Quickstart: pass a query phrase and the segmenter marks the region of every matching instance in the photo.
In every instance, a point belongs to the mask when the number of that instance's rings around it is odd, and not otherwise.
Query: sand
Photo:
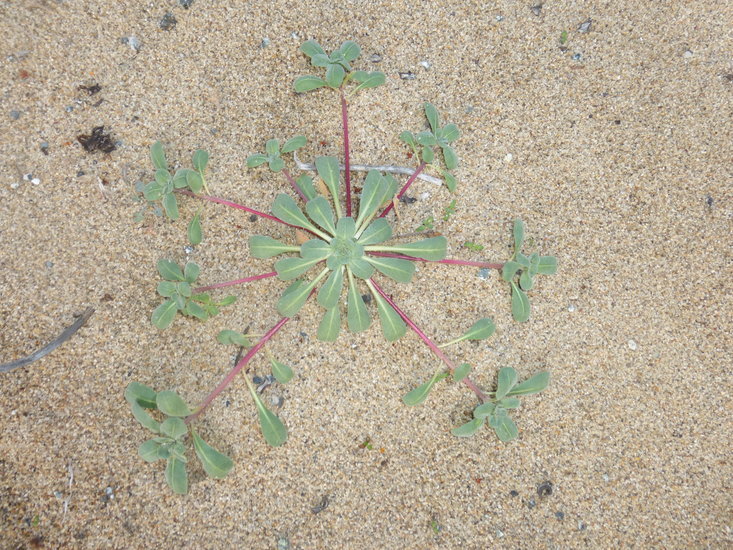
[[[0,548],[90,548],[716,548],[731,547],[731,284],[733,59],[731,53],[732,8],[725,2],[548,2],[534,11],[530,2],[352,2],[322,5],[195,1],[187,10],[176,2],[76,2],[28,0],[0,5],[0,82],[0,363],[23,357],[53,339],[89,305],[97,312],[69,343],[29,367],[0,375]],[[186,222],[203,204],[191,198],[181,200],[182,220],[171,225],[149,211],[141,223],[132,219],[142,206],[134,184],[153,178],[147,147],[161,139],[172,164],[189,165],[191,152],[204,147],[211,155],[208,180],[214,194],[265,211],[288,183],[264,169],[246,170],[244,159],[273,137],[308,136],[302,159],[342,152],[338,95],[324,91],[296,96],[292,79],[314,71],[297,47],[311,37],[330,50],[352,38],[364,49],[356,67],[386,72],[387,84],[351,99],[352,162],[415,165],[396,135],[425,128],[422,102],[429,101],[462,130],[458,193],[420,182],[410,192],[418,201],[402,208],[394,231],[409,234],[429,215],[449,240],[451,257],[502,262],[511,254],[511,221],[521,216],[538,251],[558,256],[559,274],[539,277],[530,297],[534,313],[527,323],[512,322],[509,293],[495,271],[483,280],[475,268],[422,264],[412,285],[383,282],[398,304],[436,341],[453,338],[479,317],[492,317],[499,328],[489,341],[449,348],[450,357],[473,364],[476,382],[491,390],[501,366],[514,366],[523,378],[546,368],[553,376],[546,392],[525,398],[515,417],[521,431],[518,441],[502,444],[488,428],[472,439],[455,439],[448,430],[466,420],[477,400],[459,384],[442,383],[420,408],[404,407],[400,397],[440,365],[413,333],[387,345],[377,326],[329,345],[315,339],[322,309],[311,303],[276,336],[269,349],[297,372],[293,382],[265,389],[263,399],[284,398],[278,412],[291,434],[283,448],[269,448],[258,433],[255,409],[241,378],[228,388],[197,424],[201,435],[237,462],[228,479],[211,480],[194,464],[188,497],[173,495],[165,485],[162,465],[144,463],[135,452],[148,435],[133,419],[122,394],[130,380],[178,391],[193,404],[202,399],[231,366],[233,350],[217,344],[213,335],[227,327],[265,331],[280,318],[273,307],[286,283],[273,279],[233,288],[239,302],[206,324],[180,318],[164,333],[151,326],[159,258],[200,263],[205,284],[270,271],[272,262],[250,258],[246,239],[253,233],[291,239],[288,229],[222,206],[204,205],[204,243],[186,252]],[[75,138],[103,124],[116,150],[89,154]],[[249,375],[269,373],[265,358],[258,358]],[[442,221],[443,208],[456,198],[456,214]],[[165,31],[159,24],[168,11],[177,23]],[[465,240],[484,245],[482,253],[464,248]],[[537,490],[551,481],[551,494]]]

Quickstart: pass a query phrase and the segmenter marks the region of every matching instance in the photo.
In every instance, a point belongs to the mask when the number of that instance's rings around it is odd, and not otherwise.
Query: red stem
[[[398,200],[404,195],[407,190],[416,179],[426,166],[426,162],[422,162],[415,171],[410,177],[402,188],[396,196]],[[384,217],[390,212],[395,203],[391,202],[382,212],[378,217]]]
[[[196,419],[210,404],[231,382],[248,362],[265,344],[268,340],[274,336],[290,318],[284,317],[274,326],[258,341],[226,376],[222,381],[204,400],[195,411],[184,420],[189,423]]]
[[[297,227],[282,220],[272,215],[267,214],[237,203],[211,196],[205,195],[198,195],[186,190],[179,190],[176,192],[189,196],[225,205],[237,209],[243,210],[256,215],[293,227]]]
[[[390,305],[410,327],[424,342],[433,352],[436,356],[444,362],[451,372],[455,371],[456,366],[434,342],[428,338],[425,334],[395,303],[381,288],[373,279],[369,279],[377,291]],[[463,379],[464,384],[474,392],[482,402],[488,401],[489,397],[479,388],[476,385],[473,381],[467,377]]]
[[[351,196],[350,158],[350,151],[348,125],[347,103],[342,89],[341,94],[341,100],[342,120],[344,140],[345,173],[346,203],[346,216],[350,217],[352,213]]]
[[[297,184],[296,182],[287,170],[283,168],[282,172],[285,177],[290,184],[303,200],[306,203],[308,199],[304,193]]]
[[[226,287],[244,283],[263,279],[275,276],[277,276],[277,272],[270,272],[262,274],[248,277],[241,279],[233,280],[206,286],[204,286],[193,289],[192,293],[199,293],[214,289]]]
[[[419,261],[455,265],[472,266],[484,268],[502,270],[504,264],[500,263],[493,263],[473,261],[452,259],[447,259],[435,261],[427,260],[404,255],[385,252],[369,251],[368,254],[374,256],[389,257],[414,261]]]

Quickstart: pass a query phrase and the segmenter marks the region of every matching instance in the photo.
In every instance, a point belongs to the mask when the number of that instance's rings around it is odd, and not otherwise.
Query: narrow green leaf
[[[519,281],[520,288],[525,291],[531,290],[533,286],[533,279],[529,271],[525,269],[521,275]]]
[[[378,71],[372,72],[367,73],[366,71],[356,71],[361,73],[365,73],[364,75],[360,75],[360,80],[357,80],[355,76],[354,79],[355,81],[360,83],[354,90],[354,92],[364,89],[374,88],[384,84],[386,80],[386,77],[384,73]]]
[[[339,166],[338,159],[334,157],[317,157],[315,163],[318,175],[320,176],[328,188],[334,201],[339,201],[339,192],[338,194],[340,176],[339,175]]]
[[[332,251],[330,245],[321,239],[310,239],[301,245],[300,252],[302,258],[313,259],[323,259],[331,255]]]
[[[451,430],[451,432],[454,436],[461,437],[469,437],[473,435],[483,426],[484,420],[481,418],[474,418],[468,422],[458,427]]]
[[[174,320],[178,307],[175,301],[171,299],[169,299],[160,304],[153,312],[151,318],[152,324],[161,330],[168,328]]]
[[[301,45],[300,50],[308,56],[311,57],[318,54],[325,54],[325,52],[318,42],[314,40],[308,40]]]
[[[200,194],[203,188],[203,180],[201,176],[198,172],[192,170],[186,171],[186,182],[191,191],[196,194]]]
[[[186,305],[184,309],[184,313],[190,316],[196,317],[198,319],[203,321],[208,320],[209,314],[203,307],[192,301],[189,301]]]
[[[457,126],[451,123],[446,125],[442,130],[442,139],[448,143],[450,143],[454,141],[460,137],[460,132]]]
[[[494,430],[497,435],[502,442],[507,442],[515,439],[518,435],[518,430],[515,423],[509,416],[503,415],[501,416],[495,415],[490,418],[490,425]]]
[[[348,266],[351,270],[354,275],[362,279],[369,279],[374,273],[375,269],[372,264],[362,257],[358,258],[353,258],[349,261]]]
[[[302,174],[296,181],[297,186],[298,186],[305,196],[308,201],[314,198],[318,195],[314,187],[312,178],[306,174]]]
[[[230,295],[228,296],[227,296],[217,303],[218,306],[224,307],[232,304],[236,302],[237,298],[236,296]]]
[[[337,306],[341,293],[343,285],[343,267],[340,267],[332,272],[317,294],[317,302],[329,311]]]
[[[246,162],[247,166],[251,168],[259,166],[267,162],[268,158],[265,154],[254,154],[247,157]]]
[[[190,415],[191,413],[188,407],[181,397],[175,392],[169,390],[165,390],[157,393],[156,400],[157,406],[160,411],[169,416],[176,417],[184,417]]]
[[[515,276],[517,271],[523,268],[518,262],[513,261],[509,261],[504,264],[502,271],[502,277],[506,282],[511,282]]]
[[[314,279],[311,283],[307,284],[304,283],[296,285],[291,285],[280,298],[277,305],[278,312],[285,317],[292,317],[301,309],[308,297],[311,291],[328,271],[327,269],[324,269],[319,276]]]
[[[231,330],[223,330],[218,333],[216,337],[218,342],[225,345],[234,345],[242,347],[251,347],[251,341],[247,338],[241,333]]]
[[[167,163],[164,152],[162,144],[159,140],[150,146],[150,155],[153,165],[156,169],[163,170],[167,170]]]
[[[202,241],[202,231],[200,219],[200,214],[198,213],[194,215],[194,216],[188,226],[187,233],[189,241],[193,246],[200,244]]]
[[[337,340],[340,331],[341,321],[339,307],[334,307],[327,310],[322,319],[318,327],[317,336],[320,341],[328,342],[332,342]]]
[[[289,382],[292,378],[294,374],[292,370],[289,366],[274,359],[271,359],[271,363],[272,373],[276,380],[282,384]]]
[[[318,225],[325,230],[331,235],[334,235],[336,231],[334,216],[333,211],[329,202],[325,197],[319,195],[307,202],[306,209],[308,216]]]
[[[156,398],[157,393],[152,388],[137,382],[131,382],[127,387],[125,391],[125,398],[130,404],[137,403],[143,408],[152,409],[157,409]]]
[[[318,258],[310,259],[312,258],[288,257],[276,261],[274,266],[279,278],[284,281],[296,279],[309,270],[322,260]]]
[[[541,392],[549,385],[550,373],[546,371],[538,373],[525,381],[515,386],[506,394],[507,396],[524,395],[528,395]]]
[[[474,408],[473,415],[476,418],[485,419],[493,414],[496,407],[496,404],[492,402],[486,402]]]
[[[415,406],[424,402],[435,384],[439,381],[445,378],[447,374],[440,370],[439,370],[425,383],[415,388],[403,396],[402,401],[408,406]]]
[[[450,192],[455,192],[457,184],[456,179],[450,172],[444,171],[442,173],[446,186]]]
[[[400,316],[384,298],[379,293],[373,292],[377,305],[382,331],[384,336],[387,341],[392,342],[397,340],[406,334],[406,325]]]
[[[336,230],[336,236],[340,238],[345,240],[349,240],[353,238],[355,234],[356,230],[356,226],[355,221],[352,217],[343,217],[338,220]]]
[[[454,381],[458,382],[462,380],[467,377],[471,370],[471,365],[467,363],[463,363],[453,371],[453,377]]]
[[[349,328],[352,332],[359,332],[368,329],[371,323],[371,319],[363,300],[352,277],[350,277],[347,304],[347,320]]]
[[[151,431],[155,433],[160,433],[160,424],[149,415],[137,401],[131,403],[131,409],[132,413],[135,418],[142,426]]]
[[[163,196],[162,203],[167,216],[172,220],[178,220],[179,214],[176,197],[173,193],[168,193]]]
[[[325,77],[326,84],[330,87],[335,89],[340,87],[346,74],[343,65],[332,63],[327,66]]]
[[[367,256],[366,258],[378,271],[400,283],[409,283],[411,280],[415,271],[415,265],[412,261],[396,258],[373,256]]]
[[[282,445],[287,440],[287,430],[278,417],[265,406],[257,394],[251,392],[255,401],[258,413],[261,431],[267,443],[274,447]]]
[[[431,261],[437,261],[445,258],[447,251],[447,239],[443,236],[439,236],[426,239],[413,243],[389,247],[390,251],[394,251],[399,253],[403,253],[410,256]]]
[[[365,179],[361,195],[358,216],[355,223],[360,226],[362,222],[374,213],[381,204],[379,201],[382,194],[381,189],[384,178],[377,170],[370,170]]]
[[[392,229],[391,227],[385,218],[377,218],[369,224],[359,237],[356,242],[364,246],[382,243],[388,240],[392,237]]]
[[[485,318],[479,320],[471,326],[467,332],[463,335],[463,339],[470,340],[483,340],[488,338],[495,332],[495,323],[489,318]]]
[[[305,136],[300,135],[292,138],[286,141],[282,147],[281,152],[284,153],[289,153],[301,148],[306,145],[307,141]]]
[[[194,152],[192,159],[192,163],[194,167],[198,172],[202,174],[205,170],[208,164],[209,159],[209,155],[207,151],[199,149]]]
[[[175,440],[179,439],[188,433],[188,428],[185,422],[180,418],[172,417],[167,419],[160,424],[160,432],[165,435]]]
[[[139,446],[138,453],[141,458],[147,462],[154,462],[161,458],[158,453],[160,447],[163,442],[167,441],[167,438],[162,438],[158,437],[146,441]]]
[[[265,146],[266,154],[271,157],[277,155],[279,152],[279,139],[271,139],[267,141]]]
[[[177,494],[186,494],[188,490],[188,479],[186,469],[186,465],[182,460],[172,457],[168,459],[165,474],[165,478],[170,488]]]
[[[184,277],[187,283],[193,284],[199,276],[200,272],[200,268],[195,262],[190,261],[185,264],[184,270]]]
[[[349,62],[354,60],[359,57],[361,51],[360,48],[356,42],[348,40],[348,41],[343,42],[339,49],[344,58]]]
[[[507,394],[517,383],[518,374],[517,374],[516,370],[510,367],[505,367],[500,369],[498,376],[498,384],[495,398],[497,401],[503,399]]]
[[[222,479],[229,473],[233,466],[233,461],[228,457],[209,445],[198,435],[196,431],[192,429],[193,443],[196,454],[208,476],[217,479]]]
[[[446,145],[441,145],[441,147],[443,154],[445,165],[448,170],[454,170],[458,165],[458,157],[454,150],[450,146]]]
[[[296,79],[294,83],[294,87],[295,91],[299,93],[303,93],[317,89],[327,86],[327,82],[321,78],[316,76],[308,75],[306,76],[302,76]]]
[[[514,236],[514,240],[515,252],[518,253],[520,252],[524,241],[524,224],[521,219],[515,219],[513,232]]]
[[[424,106],[425,113],[432,131],[435,132],[439,129],[439,117],[437,109],[430,103],[426,102]]]
[[[272,206],[272,213],[281,220],[287,223],[310,230],[315,228],[308,220],[296,203],[289,195],[283,194],[278,194]]]
[[[519,322],[524,322],[528,320],[530,315],[530,304],[527,295],[513,282],[511,282],[512,292],[512,313],[515,320]]]
[[[531,265],[529,257],[528,257],[520,252],[516,252],[514,256],[515,257],[515,261],[520,264],[523,268],[530,268]]]
[[[553,256],[541,256],[539,262],[537,266],[537,273],[542,274],[550,275],[556,273],[557,267],[557,259]]]
[[[286,252],[291,252],[298,251],[299,247],[285,244],[269,236],[255,235],[249,236],[249,246],[251,256],[258,259],[267,259]]]

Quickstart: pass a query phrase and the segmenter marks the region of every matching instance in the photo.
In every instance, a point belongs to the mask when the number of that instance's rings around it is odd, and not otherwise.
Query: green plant
[[[328,55],[318,43],[309,40],[301,48],[314,67],[325,69],[325,76],[302,76],[295,81],[295,91],[301,93],[322,89],[337,91],[340,95],[344,146],[343,166],[335,156],[318,156],[312,165],[298,161],[294,152],[307,146],[306,137],[298,135],[285,141],[268,139],[262,153],[254,153],[246,159],[251,170],[266,165],[272,172],[282,175],[303,203],[303,207],[287,193],[275,196],[270,214],[209,194],[203,176],[209,157],[201,152],[194,153],[194,169],[170,174],[159,142],[150,149],[157,180],[144,188],[145,197],[152,201],[161,200],[171,220],[176,194],[228,206],[295,229],[295,238],[276,239],[268,235],[252,235],[249,239],[249,254],[258,261],[275,261],[271,270],[252,276],[193,288],[200,274],[198,266],[190,261],[182,268],[170,260],[160,260],[158,270],[163,279],[157,291],[165,300],[153,311],[152,323],[161,330],[171,325],[177,313],[203,320],[220,312],[219,308],[234,301],[233,295],[216,301],[208,292],[275,276],[287,284],[276,303],[279,321],[261,336],[228,330],[217,333],[219,343],[240,347],[235,365],[197,407],[190,409],[181,397],[169,390],[158,391],[133,381],[125,394],[136,419],[157,436],[141,445],[140,454],[146,460],[166,459],[166,479],[175,492],[187,491],[186,444],[191,443],[207,474],[222,478],[232,467],[231,460],[204,442],[191,426],[260,351],[265,350],[272,374],[270,381],[256,388],[246,375],[245,381],[257,411],[260,429],[266,442],[276,447],[286,442],[287,430],[278,417],[265,406],[259,394],[270,383],[287,383],[295,376],[292,368],[272,356],[265,346],[312,298],[324,311],[316,331],[320,341],[335,341],[341,333],[343,309],[346,326],[352,333],[368,329],[372,322],[371,308],[376,310],[386,342],[394,342],[411,329],[443,364],[432,376],[402,397],[405,404],[414,406],[424,402],[438,381],[449,379],[470,389],[478,401],[470,427],[462,426],[452,431],[459,437],[474,433],[486,419],[504,442],[516,436],[516,427],[505,412],[517,407],[516,395],[535,393],[547,386],[548,374],[544,372],[517,386],[514,369],[501,369],[496,392],[485,392],[471,378],[471,365],[452,361],[442,348],[468,341],[481,341],[491,337],[496,328],[489,317],[479,320],[460,336],[440,345],[435,344],[382,288],[382,275],[388,283],[409,284],[415,275],[417,261],[498,270],[511,285],[513,294],[525,297],[536,274],[554,272],[554,257],[521,254],[524,226],[519,220],[514,227],[515,253],[507,264],[447,258],[448,241],[443,235],[412,242],[394,236],[390,212],[412,185],[429,171],[439,174],[450,192],[457,190],[454,172],[460,163],[453,146],[460,134],[456,124],[441,125],[437,109],[430,102],[423,105],[429,129],[402,132],[398,137],[410,146],[421,161],[416,168],[351,166],[347,99],[357,92],[384,83],[384,74],[352,69],[361,49],[350,40]],[[189,225],[189,240],[201,243],[200,210]],[[358,201],[352,197],[352,175],[365,170]],[[457,209],[455,198],[444,209],[442,220],[447,222]],[[407,181],[401,186],[392,173],[408,173]],[[435,219],[430,215],[419,230],[432,229]],[[480,252],[484,247],[466,242],[464,246]],[[365,287],[372,299],[369,306],[362,297]],[[160,422],[147,412],[158,410],[153,414],[167,417]],[[296,178],[290,174],[297,169],[303,172]],[[514,317],[526,321],[514,308]],[[312,169],[317,179],[305,172]],[[369,439],[362,446],[370,448]]]

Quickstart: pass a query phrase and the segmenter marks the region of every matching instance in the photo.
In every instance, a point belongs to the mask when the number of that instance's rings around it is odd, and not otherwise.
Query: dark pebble
[[[542,5],[540,4],[536,5],[535,5],[530,8],[534,15],[539,17],[541,15]]]
[[[582,56],[581,55],[580,53],[575,53],[572,57],[573,60],[576,61],[580,61]]]
[[[9,114],[10,118],[13,120],[17,120],[20,118],[21,114],[21,112],[16,110],[11,110]]]
[[[527,504],[527,505],[529,509],[533,509],[536,505],[536,501],[534,499],[530,499]]]
[[[80,171],[77,172],[76,177],[81,177],[85,175],[85,172],[80,170]]]
[[[406,80],[412,80],[416,79],[416,75],[413,72],[409,71],[407,72],[400,72],[398,73],[401,79]]]
[[[249,218],[250,222],[256,222],[258,220],[258,216],[255,214],[251,214]]]
[[[710,207],[712,207],[714,203],[714,200],[712,196],[711,195],[707,195],[706,200],[706,204]]]
[[[229,407],[231,404],[230,400],[227,399],[225,402],[225,407]]]
[[[49,145],[48,142],[43,142],[40,144],[40,148],[41,152],[45,155],[49,155],[48,154]]]
[[[371,303],[372,298],[371,294],[365,294],[361,296],[364,303],[368,305],[369,304]]]
[[[509,494],[513,497],[517,497],[519,494],[519,492],[515,490],[511,490]]]
[[[179,4],[185,9],[189,9],[193,3],[195,1],[193,0],[179,0]]]
[[[565,516],[564,512],[560,511],[559,511],[555,513],[556,518],[560,521],[563,521]]]
[[[371,55],[370,60],[373,63],[378,63],[382,61],[382,56],[380,55],[381,54],[375,53]]]
[[[255,385],[260,385],[264,383],[265,381],[265,379],[259,376],[254,376],[252,380]]]
[[[160,21],[159,25],[162,30],[167,31],[174,29],[177,23],[175,16],[169,12],[167,12]]]
[[[412,204],[416,202],[417,202],[417,198],[405,195],[403,195],[399,200],[405,204]]]
[[[592,19],[589,19],[579,25],[577,30],[582,33],[586,33],[590,31],[592,23]]]
[[[553,483],[550,481],[546,481],[542,483],[537,487],[537,492],[540,497],[545,497],[551,495],[553,491]]]

